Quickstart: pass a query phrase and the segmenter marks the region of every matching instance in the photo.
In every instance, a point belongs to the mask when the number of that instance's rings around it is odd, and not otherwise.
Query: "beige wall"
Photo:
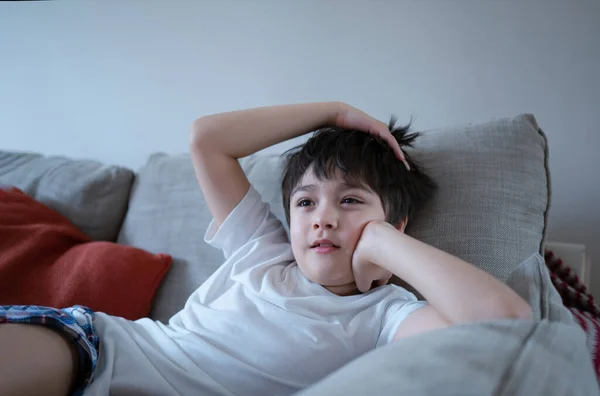
[[[2,148],[93,158],[137,168],[151,151],[181,152],[187,150],[187,132],[192,119],[203,114],[260,105],[333,99],[347,101],[385,120],[394,111],[403,121],[414,114],[419,129],[486,120],[532,111],[549,137],[554,192],[549,233],[552,239],[586,244],[598,268],[593,274],[593,290],[600,297],[600,179],[597,156],[600,145],[600,2],[596,1],[255,1],[0,2],[0,144]]]

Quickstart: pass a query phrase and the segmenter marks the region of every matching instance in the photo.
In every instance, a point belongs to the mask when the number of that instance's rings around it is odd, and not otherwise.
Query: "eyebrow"
[[[338,190],[360,189],[368,193],[371,193],[371,191],[363,186],[358,184],[350,183],[346,182],[340,184]],[[309,185],[303,185],[298,187],[292,192],[291,196],[295,195],[296,193],[303,192],[311,192],[315,190],[316,189],[316,185],[312,184],[307,184]]]

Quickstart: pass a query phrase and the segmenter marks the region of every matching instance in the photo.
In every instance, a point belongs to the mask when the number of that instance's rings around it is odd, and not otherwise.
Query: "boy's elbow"
[[[523,301],[516,310],[515,317],[519,319],[525,319],[529,320],[533,319],[533,312],[531,306],[527,303]]]
[[[521,319],[525,319],[529,320],[533,319],[533,314],[531,306],[526,302],[522,299],[519,298],[515,303],[506,308],[504,315],[506,318]]]
[[[197,119],[192,123],[190,131],[190,142],[189,142],[192,147],[198,147],[201,145],[206,144],[207,139],[211,133],[212,127],[211,125],[212,123],[208,117],[202,117]]]
[[[504,302],[500,302],[496,305],[490,306],[487,309],[487,313],[479,319],[493,320],[502,319],[520,319],[533,320],[533,313],[531,308],[527,302],[519,298],[519,299],[511,303]]]

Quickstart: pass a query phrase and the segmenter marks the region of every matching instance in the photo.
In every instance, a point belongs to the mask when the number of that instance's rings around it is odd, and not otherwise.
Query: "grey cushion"
[[[407,233],[424,242],[430,244],[461,258],[489,272],[504,281],[518,264],[535,252],[542,253],[545,238],[550,197],[549,171],[547,165],[547,141],[532,115],[521,115],[514,118],[505,118],[484,124],[427,131],[417,144],[418,150],[413,156],[423,163],[440,187],[435,198],[407,228]]]
[[[301,396],[337,396],[370,395],[387,396],[406,395],[423,396],[427,395],[472,396],[490,395],[501,396],[591,396],[599,395],[595,377],[585,345],[585,337],[580,329],[557,322],[511,321],[507,320],[464,325],[420,334],[368,353],[296,395]]]
[[[221,253],[203,242],[204,232],[211,220],[211,216],[197,182],[189,156],[168,156],[158,153],[152,155],[136,176],[132,188],[128,211],[117,240],[118,243],[135,246],[154,253],[167,253],[172,255],[173,259],[172,265],[156,293],[150,318],[166,323],[171,316],[182,308],[189,295],[213,272],[223,260]]]
[[[559,322],[578,327],[571,313],[563,304],[561,296],[552,283],[549,271],[542,256],[537,252],[516,267],[514,271],[511,273],[506,282],[513,290],[529,303],[532,308],[534,320],[538,321],[545,320]]]
[[[173,257],[173,265],[163,280],[154,300],[151,318],[165,322],[175,313],[180,310],[191,293],[205,281],[218,267],[224,260],[222,252],[205,243],[203,239],[206,230],[212,218],[197,182],[189,155],[166,155],[162,153],[154,153],[140,170],[133,185],[128,212],[118,238],[118,243],[135,246],[156,253],[170,253]],[[277,157],[258,157],[254,156],[240,160],[250,181],[257,186],[264,199],[270,202],[276,202],[275,208],[283,215],[279,189],[274,185],[278,182],[270,179],[264,168],[275,168],[279,165]]]
[[[549,184],[546,139],[532,115],[522,115],[483,124],[426,131],[410,154],[423,165],[440,186],[438,194],[408,226],[407,232],[414,237],[464,259],[505,281],[518,264],[535,252],[541,252],[545,237],[546,218],[549,202]],[[175,255],[174,264],[157,295],[152,318],[165,321],[182,307],[188,297],[223,261],[222,254],[204,243],[202,239],[211,217],[195,178],[189,155],[170,156],[156,153],[141,170],[133,188],[129,211],[118,241],[156,252],[166,252]],[[282,159],[277,155],[256,154],[240,161],[250,180],[270,205],[276,217],[285,222],[280,190]]]
[[[585,335],[579,326],[575,324],[569,312],[562,304],[558,293],[553,286],[542,258],[537,254],[524,261],[509,277],[508,284],[529,301],[534,310],[535,321],[513,320],[488,321],[455,326],[446,329],[426,332],[373,351],[357,359],[299,394],[303,396],[341,396],[370,394],[379,395],[503,395],[554,396],[599,395],[598,386],[589,354],[585,345]]]
[[[118,166],[108,166],[96,161],[88,160],[75,160],[57,156],[46,156],[31,153],[0,151],[0,184],[12,185],[22,190],[30,196],[52,208],[66,217],[82,231],[95,240],[115,241],[126,212],[130,188],[134,175],[132,171]]]

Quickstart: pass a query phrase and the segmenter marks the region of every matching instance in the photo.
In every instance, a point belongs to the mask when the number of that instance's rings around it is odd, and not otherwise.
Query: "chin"
[[[326,288],[347,288],[356,287],[356,285],[353,277],[335,277],[317,276],[312,277],[308,278],[315,283],[317,283]]]
[[[344,286],[350,284],[354,284],[354,279],[342,276],[332,276],[329,274],[324,273],[320,273],[317,271],[306,270],[299,266],[301,272],[307,279],[324,287],[339,287]]]

